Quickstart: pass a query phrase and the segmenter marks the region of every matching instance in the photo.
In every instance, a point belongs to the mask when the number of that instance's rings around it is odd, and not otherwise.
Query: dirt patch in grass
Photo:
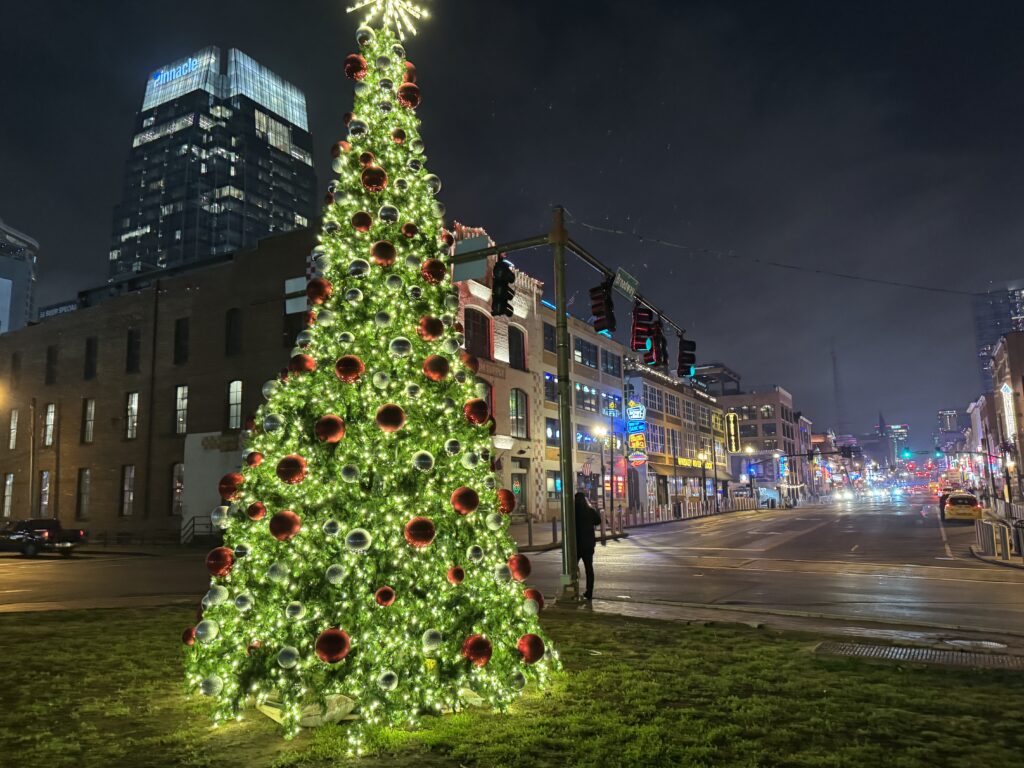
[[[345,726],[324,727],[284,742],[275,724],[254,711],[241,723],[211,729],[203,701],[183,694],[179,633],[194,615],[190,608],[136,609],[1,615],[5,654],[0,676],[0,764],[22,768],[67,766],[135,768],[143,766],[298,767],[357,765],[364,767],[503,766],[811,766],[885,768],[932,766],[999,768],[1024,765],[1024,673],[907,666],[812,655],[816,638],[740,627],[702,627],[585,613],[547,612],[544,623],[561,652],[567,671],[549,690],[528,692],[506,715],[478,711],[427,719],[418,732],[382,731],[373,734],[372,755],[349,761],[345,756]]]

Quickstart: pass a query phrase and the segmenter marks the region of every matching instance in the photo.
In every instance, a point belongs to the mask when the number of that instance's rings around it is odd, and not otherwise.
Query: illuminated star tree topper
[[[365,11],[363,23],[368,24],[379,17],[383,27],[393,27],[401,40],[405,41],[405,32],[417,33],[414,22],[430,17],[427,9],[408,0],[357,0],[354,5],[347,8],[347,12]]]

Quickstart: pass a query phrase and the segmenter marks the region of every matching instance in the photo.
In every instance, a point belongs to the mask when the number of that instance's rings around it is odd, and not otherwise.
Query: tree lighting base
[[[353,700],[340,694],[327,697],[326,709],[318,703],[312,703],[303,707],[299,726],[306,728],[337,723],[343,720],[356,720],[359,716],[351,714],[357,703]],[[256,705],[256,709],[279,724],[283,723],[282,709],[279,701],[272,699],[268,699],[264,703]]]

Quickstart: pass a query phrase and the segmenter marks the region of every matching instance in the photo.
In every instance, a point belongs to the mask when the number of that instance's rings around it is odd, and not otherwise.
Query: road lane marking
[[[940,514],[938,518],[939,527],[945,550],[946,556],[950,559],[955,559],[950,548],[945,528]]]
[[[860,544],[855,544],[851,549],[850,551],[851,553],[856,551],[858,549],[859,545]]]

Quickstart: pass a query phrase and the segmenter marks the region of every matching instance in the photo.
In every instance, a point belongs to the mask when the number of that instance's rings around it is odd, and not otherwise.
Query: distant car
[[[63,529],[58,519],[32,519],[8,522],[0,531],[0,551],[19,552],[27,557],[33,557],[44,552],[54,552],[70,558],[77,546],[86,540],[86,531],[79,529]]]
[[[840,501],[850,501],[854,499],[854,496],[852,492],[844,489],[836,492],[835,498]]]
[[[940,511],[941,520],[964,520],[973,521],[981,518],[983,509],[979,499],[972,494],[960,491],[954,491],[945,496]]]

